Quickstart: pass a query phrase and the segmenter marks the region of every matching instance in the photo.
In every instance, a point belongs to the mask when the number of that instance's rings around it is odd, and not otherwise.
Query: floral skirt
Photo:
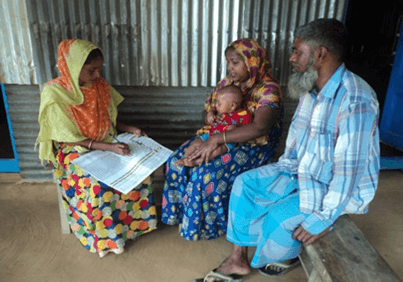
[[[61,145],[58,151],[55,172],[57,183],[63,199],[62,203],[66,213],[72,231],[86,249],[93,253],[123,248],[128,240],[135,239],[144,234],[151,232],[157,228],[157,218],[156,211],[151,183],[151,177],[147,179],[133,190],[127,194],[123,194],[104,184],[88,174],[84,174],[81,168],[71,162],[79,156],[79,153],[70,146],[65,145]]]
[[[236,177],[243,172],[266,164],[271,160],[275,152],[277,145],[273,144],[262,146],[243,144],[218,157],[206,164],[191,168],[182,166],[176,166],[175,162],[179,159],[183,158],[186,149],[195,138],[195,137],[185,143],[173,153],[167,161],[162,203],[162,221],[166,224],[180,224],[179,232],[182,237],[188,240],[204,240],[213,239],[225,234],[227,230],[228,208],[232,185]]]

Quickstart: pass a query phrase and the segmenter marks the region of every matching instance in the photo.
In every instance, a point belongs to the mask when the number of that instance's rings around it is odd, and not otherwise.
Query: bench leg
[[[322,278],[321,277],[315,269],[311,272],[311,273],[309,277],[308,278],[308,282],[323,282]]]
[[[308,279],[308,282],[324,282],[317,270],[315,269],[313,264],[312,264],[311,260],[306,251],[306,247],[305,246],[302,250],[300,255],[299,258],[303,268]]]
[[[70,227],[66,214],[62,205],[62,197],[58,189],[57,191],[58,199],[60,216],[61,220],[61,224],[62,232],[63,234],[67,234],[71,233]],[[57,187],[56,187],[57,189],[59,188]]]

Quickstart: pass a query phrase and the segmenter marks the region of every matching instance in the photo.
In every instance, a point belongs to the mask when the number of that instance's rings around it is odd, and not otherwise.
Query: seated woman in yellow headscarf
[[[139,128],[122,124],[116,122],[117,114],[117,106],[122,102],[123,98],[100,74],[103,63],[103,55],[100,49],[92,43],[82,40],[72,39],[62,41],[59,46],[58,55],[58,65],[61,76],[48,82],[42,91],[39,117],[40,131],[37,140],[39,144],[39,158],[43,161],[50,162],[53,166],[59,189],[63,199],[63,203],[71,229],[85,248],[94,253],[98,253],[102,257],[109,252],[119,254],[123,252],[126,241],[140,236],[156,229],[157,222],[154,202],[150,178],[127,194],[123,194],[104,184],[82,170],[71,162],[76,158],[90,150],[98,150],[111,151],[121,155],[129,154],[128,144],[112,143],[113,137],[117,134],[116,129],[139,135],[146,135]]]

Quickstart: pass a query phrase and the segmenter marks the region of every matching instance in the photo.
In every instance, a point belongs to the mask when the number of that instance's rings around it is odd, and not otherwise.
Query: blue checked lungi
[[[300,241],[292,239],[293,233],[310,214],[299,212],[298,178],[289,174],[262,167],[245,172],[236,178],[234,183],[229,206],[229,219],[227,233],[227,240],[239,246],[253,246],[257,247],[251,263],[252,267],[259,268],[273,262],[278,262],[297,257],[300,253],[302,245]]]

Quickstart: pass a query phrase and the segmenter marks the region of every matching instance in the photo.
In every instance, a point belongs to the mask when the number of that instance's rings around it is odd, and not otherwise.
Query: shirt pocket
[[[314,152],[322,162],[333,162],[334,151],[333,138],[333,134],[329,132],[325,132],[327,133],[322,133],[316,134],[316,141],[315,148]]]
[[[334,163],[333,160],[334,152],[333,137],[332,133],[325,132],[315,133],[311,132],[311,135],[308,146],[310,153],[310,160],[306,159],[308,165],[306,167],[307,172],[315,179],[325,184],[329,184],[333,176]]]

